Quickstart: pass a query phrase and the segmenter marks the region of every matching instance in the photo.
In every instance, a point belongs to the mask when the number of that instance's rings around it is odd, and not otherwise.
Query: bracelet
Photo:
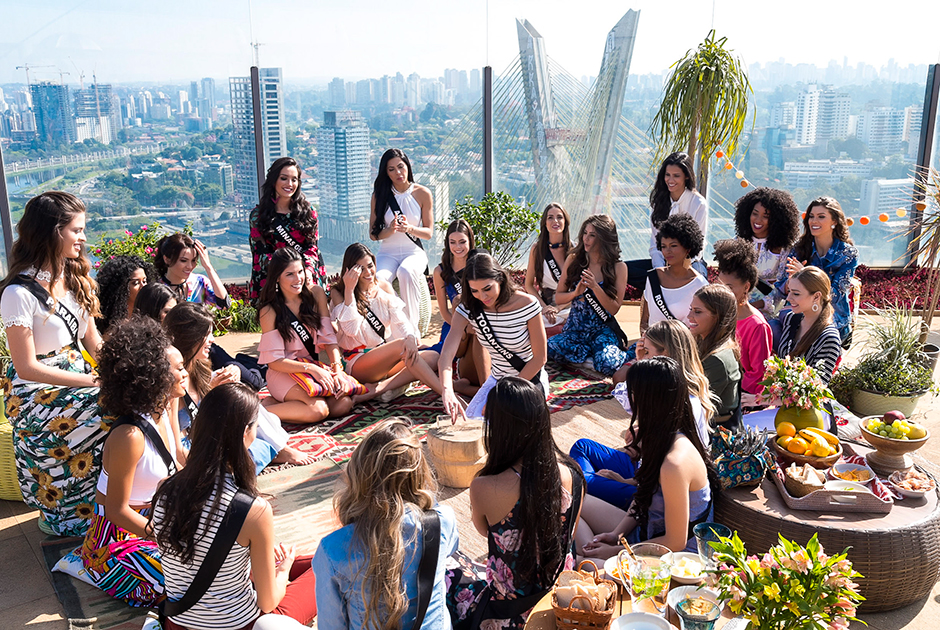
[[[330,367],[332,372],[335,374],[343,371],[344,370],[344,366],[342,362],[341,361],[339,362],[335,362],[331,363]]]

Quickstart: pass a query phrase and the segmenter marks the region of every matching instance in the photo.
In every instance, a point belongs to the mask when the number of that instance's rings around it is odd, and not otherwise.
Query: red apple
[[[885,424],[890,424],[896,420],[905,420],[906,418],[902,412],[895,410],[884,413],[883,420]]]

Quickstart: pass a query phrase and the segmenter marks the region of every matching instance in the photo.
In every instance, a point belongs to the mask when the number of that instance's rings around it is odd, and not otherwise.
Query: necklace
[[[24,271],[24,275],[31,276],[38,281],[52,284],[52,275],[50,271],[38,269],[35,267],[30,267]],[[64,278],[64,267],[57,278],[56,280]]]
[[[548,245],[549,248],[554,250],[555,249],[561,248],[564,244],[563,242],[553,243],[549,242]]]

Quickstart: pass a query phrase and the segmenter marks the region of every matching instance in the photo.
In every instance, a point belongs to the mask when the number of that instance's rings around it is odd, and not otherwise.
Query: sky
[[[761,0],[636,0],[632,2],[535,0],[331,0],[164,0],[146,3],[106,0],[3,0],[0,23],[0,84],[26,82],[25,72],[15,66],[57,66],[30,71],[31,80],[60,80],[77,85],[82,71],[87,82],[94,72],[100,82],[183,82],[209,76],[221,81],[230,76],[246,76],[252,61],[251,38],[258,42],[261,66],[283,68],[285,81],[324,83],[337,76],[347,80],[415,72],[424,77],[442,77],[444,68],[471,69],[491,64],[497,73],[507,67],[518,52],[515,18],[527,19],[544,36],[549,56],[576,77],[598,73],[606,34],[629,8],[641,11],[630,73],[661,72],[705,38],[711,26],[747,64],[781,60],[825,66],[833,59],[854,65],[861,61],[880,68],[892,57],[899,65],[940,63],[940,40],[930,29],[940,22],[940,2],[923,0],[907,3],[861,0],[791,0],[784,2]]]

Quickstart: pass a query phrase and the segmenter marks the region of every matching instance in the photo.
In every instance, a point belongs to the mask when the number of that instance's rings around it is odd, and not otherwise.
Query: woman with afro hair
[[[774,284],[786,265],[787,254],[799,235],[800,213],[791,195],[786,191],[765,187],[759,187],[741,197],[735,204],[735,224],[737,237],[752,243],[757,255],[758,280],[762,290],[756,284],[752,287],[749,301],[768,318],[774,317],[776,307],[786,298],[783,293],[774,290]]]
[[[96,319],[99,332],[105,335],[112,324],[129,318],[133,313],[136,298],[141,288],[157,279],[153,265],[136,256],[120,255],[103,262],[97,274],[101,312],[101,317]]]

